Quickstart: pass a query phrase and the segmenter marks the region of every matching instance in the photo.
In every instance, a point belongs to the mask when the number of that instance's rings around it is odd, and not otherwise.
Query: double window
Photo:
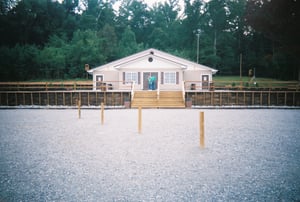
[[[125,82],[127,83],[131,83],[133,81],[136,83],[138,83],[138,73],[136,72],[125,72]]]
[[[176,84],[176,72],[164,72],[164,84]]]
[[[161,72],[161,84],[179,84],[179,72]],[[123,72],[123,81],[124,85],[126,82],[127,84],[133,82],[133,81],[137,84],[141,83],[140,82],[140,72]]]

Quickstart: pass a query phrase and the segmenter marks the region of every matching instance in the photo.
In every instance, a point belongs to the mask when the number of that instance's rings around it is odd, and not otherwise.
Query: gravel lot
[[[64,110],[46,109],[16,109],[12,110],[0,110],[0,201],[143,201],[284,201],[300,201],[300,110],[253,109],[249,110],[205,110],[205,149],[199,149],[199,110],[193,109],[146,109],[142,111],[143,117],[142,134],[138,134],[138,111],[134,109],[106,110],[104,125],[101,125],[99,109],[81,110],[81,119],[78,119],[77,110],[71,109]]]

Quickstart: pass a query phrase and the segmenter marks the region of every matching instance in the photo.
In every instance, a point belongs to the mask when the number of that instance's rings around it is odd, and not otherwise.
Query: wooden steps
[[[159,97],[158,99],[157,92],[158,91],[136,91],[133,99],[131,105],[132,108],[136,108],[140,106],[144,108],[185,108],[185,103],[182,96],[182,92],[180,91],[160,91]]]

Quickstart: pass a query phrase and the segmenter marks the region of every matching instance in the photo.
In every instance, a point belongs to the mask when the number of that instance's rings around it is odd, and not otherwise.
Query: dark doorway
[[[156,90],[157,89],[158,79],[158,72],[144,72],[143,75],[143,90],[149,90],[149,83],[148,79],[150,76],[155,77],[155,81],[154,83],[153,90]]]
[[[96,75],[96,89],[99,90],[103,90],[101,91],[107,90],[105,88],[105,84],[103,82],[103,75]]]
[[[207,75],[202,75],[202,89],[208,89],[209,87],[209,76]]]

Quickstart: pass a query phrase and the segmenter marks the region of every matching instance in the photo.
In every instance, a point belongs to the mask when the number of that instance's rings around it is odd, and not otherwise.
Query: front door
[[[101,89],[102,91],[102,87],[103,83],[102,84],[103,80],[103,75],[96,75],[96,89],[99,90]]]
[[[209,75],[202,75],[202,89],[208,89],[209,87]]]
[[[144,72],[143,75],[143,90],[155,90],[157,89],[158,79],[158,72]],[[152,81],[155,81],[153,82],[149,82],[149,80],[151,81],[150,78],[151,80],[150,76],[151,78],[152,76]]]

